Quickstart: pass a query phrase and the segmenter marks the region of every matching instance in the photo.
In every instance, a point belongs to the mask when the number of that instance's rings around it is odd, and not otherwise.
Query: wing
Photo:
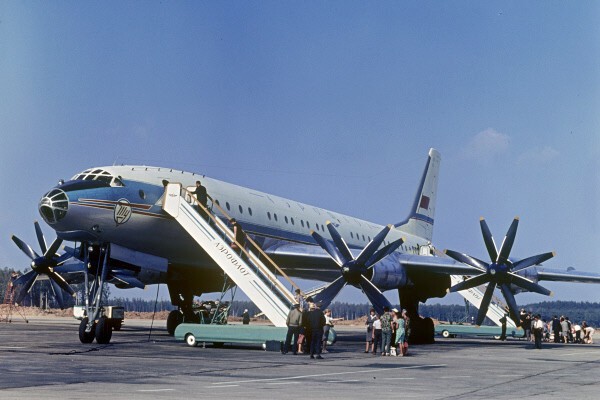
[[[591,283],[600,284],[600,274],[596,273],[582,271],[578,271],[572,268],[565,270],[553,269],[538,267],[537,267],[526,270],[524,276],[535,281],[571,282],[578,283]]]
[[[286,243],[273,245],[263,250],[290,276],[322,281],[332,281],[338,278],[340,273],[339,267],[323,249],[318,246]],[[405,268],[408,273],[415,272],[421,272],[448,275],[474,275],[481,274],[481,270],[445,257],[413,255],[401,253],[396,255],[399,262],[399,267]],[[357,257],[361,250],[351,249],[353,256]]]

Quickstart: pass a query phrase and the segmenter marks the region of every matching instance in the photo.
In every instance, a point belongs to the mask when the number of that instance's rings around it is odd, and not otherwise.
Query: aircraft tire
[[[186,344],[191,347],[195,347],[198,346],[198,343],[194,335],[190,333],[188,333],[185,337]]]
[[[82,319],[82,320],[79,327],[79,338],[81,343],[87,344],[92,343],[95,337],[95,327],[96,329],[95,323],[90,332],[86,332],[85,330],[88,322],[88,318],[86,317]]]
[[[176,310],[172,310],[168,315],[166,324],[167,326],[167,331],[170,336],[173,336],[175,332],[176,327],[183,322],[183,316],[180,311]]]
[[[109,344],[112,336],[112,327],[109,319],[105,317],[101,317],[96,325],[95,334],[96,332],[96,342],[99,344]]]

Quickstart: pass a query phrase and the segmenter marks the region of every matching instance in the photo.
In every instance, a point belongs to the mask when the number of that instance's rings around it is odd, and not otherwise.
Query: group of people
[[[524,337],[530,341],[535,341],[535,348],[541,348],[541,342],[544,341],[558,343],[570,343],[593,344],[594,328],[588,325],[586,321],[582,321],[581,325],[575,322],[571,322],[567,316],[563,316],[559,317],[555,315],[548,321],[543,320],[539,314],[533,315],[531,311],[526,312],[523,308],[520,313],[520,322],[521,326],[524,330]]]
[[[333,326],[335,320],[332,318],[330,309],[320,310],[320,303],[315,303],[311,297],[304,299],[299,289],[296,289],[296,301],[293,305],[288,315],[286,323],[288,327],[286,338],[281,354],[286,354],[292,349],[294,356],[299,353],[310,354],[310,359],[322,359],[321,353],[327,353],[327,343],[329,339],[330,330]]]
[[[382,356],[406,356],[408,349],[408,343],[407,339],[409,335],[410,325],[410,321],[405,310],[401,312],[396,309],[389,310],[389,307],[384,307],[382,315],[377,315],[374,309],[371,309],[369,315],[365,323],[367,327],[366,334],[366,341],[365,354],[370,352],[374,355],[381,353]]]

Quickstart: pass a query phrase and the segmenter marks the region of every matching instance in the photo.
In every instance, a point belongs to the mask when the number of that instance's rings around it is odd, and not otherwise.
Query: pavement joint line
[[[171,391],[175,391],[175,389],[169,388],[165,388],[163,389],[140,389],[136,391],[141,392],[162,392]]]
[[[392,378],[381,378],[379,379],[386,380],[413,380],[417,378],[411,377],[394,377]]]
[[[328,383],[339,383],[356,382],[360,382],[360,380],[356,379],[352,379],[354,380],[335,380],[325,381]]]
[[[320,374],[314,374],[293,376],[274,378],[252,379],[248,380],[234,381],[214,382],[211,384],[220,386],[234,383],[238,384],[243,383],[262,382],[273,381],[290,380],[320,377],[346,375],[350,374],[369,373],[386,371],[393,370],[414,369],[436,367],[446,367],[448,364],[428,364],[424,365],[401,367],[378,368],[373,368],[365,370],[355,371],[348,371]]]
[[[448,379],[465,378],[472,378],[472,376],[463,375],[459,375],[457,376],[441,376],[438,378],[443,379]]]

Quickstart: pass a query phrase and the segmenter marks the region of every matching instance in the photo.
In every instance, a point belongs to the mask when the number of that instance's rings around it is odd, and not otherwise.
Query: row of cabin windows
[[[371,238],[370,236],[360,235],[358,233],[350,232],[351,238],[354,239],[361,240],[370,242]],[[417,251],[417,247],[411,246],[411,247],[402,244],[401,248],[405,251],[411,250],[415,252]],[[276,213],[271,214],[270,212],[267,212],[267,216],[269,220],[273,220],[278,221],[278,217]],[[305,227],[309,229],[311,228],[310,222],[301,219],[300,223],[303,228]],[[293,217],[288,218],[287,216],[284,216],[285,223],[295,225],[295,221]],[[324,225],[316,223],[315,226],[317,231],[321,231],[325,232]],[[241,215],[244,212],[243,207],[239,204],[238,209]],[[231,211],[231,207],[229,203],[230,202],[226,202],[226,207],[228,211]],[[249,206],[247,209],[250,216],[253,216],[252,210]],[[390,244],[389,240],[382,243],[386,245]],[[220,205],[219,200],[215,200],[216,204]]]
[[[304,228],[311,229],[310,221],[305,221],[301,219],[299,224]],[[267,215],[268,219],[278,221],[278,217],[276,213],[271,214],[268,210]],[[295,225],[295,221],[293,217],[288,218],[287,216],[284,216],[285,223]],[[325,232],[324,225],[316,223],[315,226],[316,230]],[[361,240],[361,235],[351,232],[350,234],[353,239]],[[370,242],[371,240],[370,236],[366,236],[363,233],[362,240]],[[239,214],[243,214],[244,212],[242,205],[238,205]],[[231,206],[228,201],[225,204],[227,210],[231,212]],[[252,216],[253,214],[252,210],[249,206],[247,209],[249,215]],[[215,199],[215,204],[220,205],[219,199]],[[389,244],[389,242],[384,242],[384,244]]]

